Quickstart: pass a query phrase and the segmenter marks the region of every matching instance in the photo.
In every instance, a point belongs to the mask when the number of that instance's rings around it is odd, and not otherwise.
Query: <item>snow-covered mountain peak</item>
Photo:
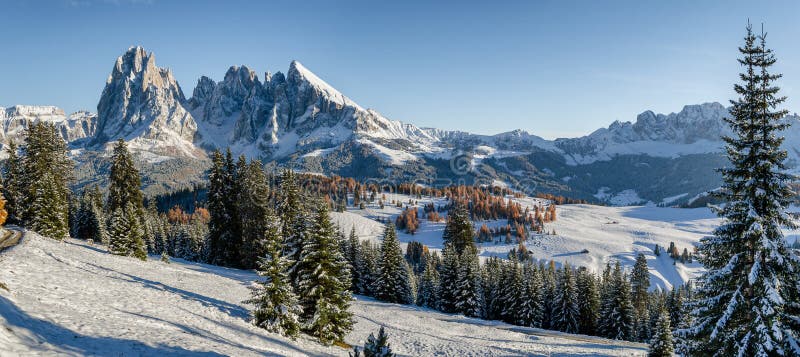
[[[297,84],[300,87],[304,82],[313,88],[329,100],[340,105],[350,105],[362,109],[361,107],[332,86],[323,80],[296,60],[295,60],[290,63],[290,67],[287,73],[287,79],[289,83]]]
[[[154,55],[145,51],[141,46],[131,48],[117,59],[98,103],[98,129],[91,145],[101,147],[118,138],[123,138],[133,142],[130,148],[192,157],[196,157],[199,153],[192,143],[196,130],[196,123],[186,107],[186,101],[180,87],[170,70],[157,67]]]
[[[46,122],[54,125],[65,141],[72,142],[91,137],[95,134],[97,119],[96,114],[86,111],[79,111],[66,116],[63,109],[53,106],[21,105],[16,105],[6,108],[0,107],[0,144],[5,145],[12,140],[18,143],[23,142],[25,130],[35,123],[40,122]],[[0,157],[5,157],[6,153],[2,150]]]

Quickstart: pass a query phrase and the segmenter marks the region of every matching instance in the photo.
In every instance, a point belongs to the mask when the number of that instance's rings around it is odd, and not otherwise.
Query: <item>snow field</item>
[[[0,291],[0,355],[63,355],[72,356],[95,355],[118,355],[169,356],[192,355],[215,356],[225,355],[242,356],[285,355],[346,356],[349,351],[339,347],[325,347],[304,336],[293,341],[252,326],[248,321],[249,307],[240,302],[250,296],[247,287],[256,276],[253,272],[180,261],[162,263],[155,256],[146,262],[108,254],[104,248],[73,239],[59,242],[28,232],[19,245],[0,254],[0,278],[10,289]],[[401,355],[416,356],[440,355],[455,356],[603,355],[645,355],[644,345],[510,326],[502,323],[466,318],[415,307],[381,303],[360,296],[351,307],[357,322],[345,342],[361,345],[370,333],[385,324],[393,350]]]

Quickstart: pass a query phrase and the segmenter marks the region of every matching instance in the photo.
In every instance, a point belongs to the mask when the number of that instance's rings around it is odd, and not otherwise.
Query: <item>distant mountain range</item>
[[[679,112],[666,115],[645,111],[632,122],[615,122],[584,137],[547,140],[520,130],[494,135],[483,135],[416,126],[388,119],[375,110],[363,108],[294,60],[286,73],[258,74],[246,66],[230,66],[222,82],[201,76],[188,100],[170,70],[157,67],[154,55],[139,47],[132,47],[115,61],[97,106],[97,114],[81,111],[68,116],[60,109],[50,106],[16,106],[0,109],[1,137],[2,143],[21,138],[22,130],[35,121],[53,122],[72,148],[72,155],[78,162],[78,186],[103,182],[101,174],[107,166],[103,158],[114,139],[124,138],[139,156],[147,190],[152,193],[177,188],[199,181],[207,168],[209,150],[230,147],[234,154],[262,160],[268,167],[289,166],[299,170],[377,180],[410,181],[436,185],[454,183],[506,185],[528,191],[540,191],[614,204],[680,204],[720,185],[720,179],[714,168],[725,165],[721,136],[730,133],[723,119],[729,110],[718,102],[686,106]],[[790,168],[800,167],[800,126],[793,125],[784,132]],[[791,116],[786,119],[797,122],[798,117]]]

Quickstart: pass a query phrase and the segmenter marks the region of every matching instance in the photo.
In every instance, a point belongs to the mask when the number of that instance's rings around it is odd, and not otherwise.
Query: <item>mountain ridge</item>
[[[521,129],[490,135],[432,128],[424,128],[387,118],[374,109],[365,109],[297,61],[292,61],[287,72],[264,72],[263,77],[246,65],[230,66],[221,82],[201,75],[188,99],[170,69],[157,67],[153,53],[133,45],[115,61],[97,106],[98,114],[81,113],[72,122],[56,107],[39,107],[29,110],[39,115],[17,116],[27,118],[10,132],[5,125],[2,141],[32,121],[59,117],[63,137],[79,152],[75,159],[91,151],[103,152],[115,139],[122,138],[146,161],[155,165],[184,159],[198,167],[189,176],[203,176],[209,151],[229,147],[234,154],[262,160],[267,166],[291,166],[298,170],[368,179],[399,181],[446,181],[470,184],[500,184],[610,202],[621,193],[657,203],[668,197],[691,197],[718,186],[719,178],[710,168],[702,168],[695,165],[723,165],[721,136],[731,133],[722,119],[729,110],[719,102],[684,106],[678,113],[658,114],[648,110],[638,114],[635,121],[622,122],[616,121],[585,136],[547,140]],[[636,172],[644,166],[659,167],[650,180],[627,184],[611,182],[603,178],[619,172]],[[787,148],[800,143],[800,126],[793,126],[785,131]],[[679,178],[677,167],[697,173],[702,177]],[[795,170],[800,152],[790,149],[789,164]],[[661,181],[671,175],[680,180],[678,184]],[[11,122],[8,114],[1,111],[3,123]]]

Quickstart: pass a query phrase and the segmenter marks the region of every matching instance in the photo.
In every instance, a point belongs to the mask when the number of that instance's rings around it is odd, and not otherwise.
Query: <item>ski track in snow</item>
[[[108,254],[104,248],[73,239],[59,242],[28,232],[18,246],[0,253],[0,281],[7,285],[11,291],[0,290],[0,355],[75,355],[171,356],[178,355],[219,356],[300,355],[347,355],[348,350],[337,347],[325,347],[304,336],[293,341],[252,326],[248,321],[249,307],[240,302],[250,296],[247,287],[256,276],[253,272],[185,262],[178,259],[169,264],[161,262],[153,255],[148,262]],[[368,298],[358,297],[351,307],[357,322],[345,342],[361,346],[370,333],[385,325],[394,351],[401,355],[414,356],[446,355],[450,356],[605,355],[644,355],[646,348],[642,345],[533,329],[522,329],[498,322],[473,319],[410,306],[381,303]]]

